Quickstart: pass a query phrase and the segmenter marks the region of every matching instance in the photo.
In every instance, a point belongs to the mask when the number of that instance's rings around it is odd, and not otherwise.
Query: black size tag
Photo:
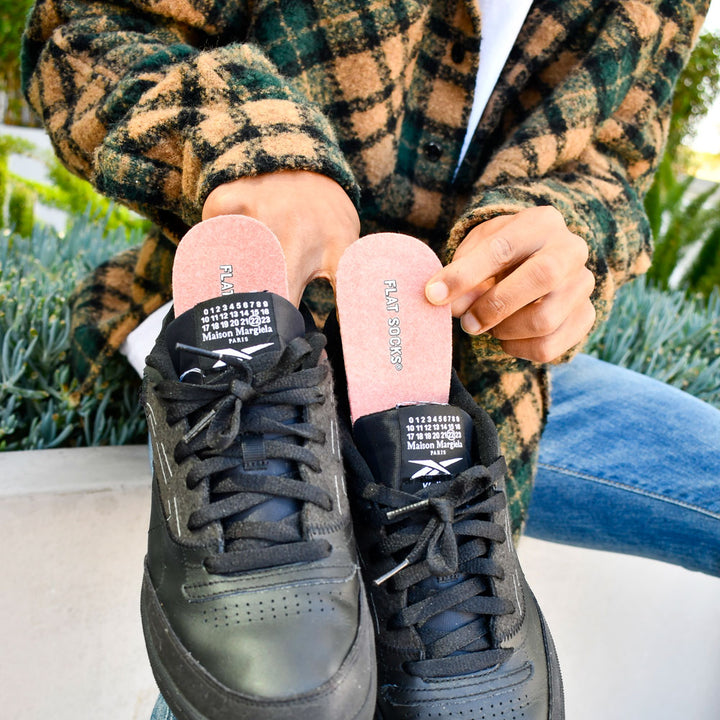
[[[446,480],[460,473],[470,465],[470,433],[473,426],[468,415],[458,408],[439,404],[404,405],[397,409],[400,428],[401,450],[401,476],[403,483],[403,489],[413,492],[434,482]]]
[[[198,304],[194,309],[195,331],[198,345],[204,349],[222,351],[229,351],[233,355],[249,361],[257,353],[279,348],[280,344],[278,335],[272,298],[268,293],[243,293],[209,300]]]

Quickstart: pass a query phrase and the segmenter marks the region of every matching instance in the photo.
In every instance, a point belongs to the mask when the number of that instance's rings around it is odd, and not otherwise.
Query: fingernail
[[[426,296],[429,302],[436,304],[444,303],[449,296],[449,289],[445,283],[441,281],[430,283],[426,288]]]
[[[463,329],[466,333],[474,335],[479,333],[481,329],[481,325],[477,319],[474,315],[470,313],[465,313],[461,318],[461,325]]]

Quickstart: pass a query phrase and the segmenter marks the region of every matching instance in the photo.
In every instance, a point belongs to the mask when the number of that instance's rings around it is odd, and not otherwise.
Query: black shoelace
[[[424,658],[404,663],[406,672],[422,677],[447,677],[481,671],[505,660],[511,654],[510,650],[490,647],[489,618],[514,612],[514,604],[492,593],[491,578],[504,578],[503,567],[486,556],[492,544],[506,542],[504,528],[489,519],[490,515],[505,507],[505,495],[492,486],[505,472],[505,464],[502,458],[489,467],[475,466],[446,481],[435,483],[416,495],[369,482],[362,490],[362,496],[374,504],[379,540],[374,551],[398,564],[375,580],[376,585],[387,583],[391,592],[407,591],[407,604],[391,620],[391,628],[415,628],[425,647]],[[462,613],[463,618],[474,618],[455,628],[431,620],[446,612]],[[447,581],[430,586],[427,581],[434,577]]]
[[[193,463],[187,475],[187,485],[191,490],[207,480],[209,500],[205,506],[190,515],[188,526],[192,531],[220,521],[224,541],[219,553],[208,556],[204,563],[211,573],[226,574],[294,563],[311,562],[328,556],[331,549],[327,541],[303,539],[300,517],[304,503],[311,503],[327,510],[332,509],[332,496],[325,490],[303,481],[298,470],[301,464],[315,472],[321,471],[318,459],[304,444],[305,439],[324,443],[325,433],[304,419],[304,410],[311,405],[325,402],[319,386],[327,373],[326,366],[317,364],[326,340],[320,333],[294,339],[281,351],[269,352],[247,361],[233,357],[222,356],[227,368],[212,372],[201,385],[167,380],[157,384],[158,395],[166,401],[168,422],[173,425],[187,417],[190,428],[174,449],[177,463],[193,458]],[[262,503],[278,498],[289,499],[293,512],[275,521],[241,519]],[[291,470],[277,476],[265,471],[270,460],[279,460]],[[220,355],[198,348],[182,346],[185,351],[220,360]]]

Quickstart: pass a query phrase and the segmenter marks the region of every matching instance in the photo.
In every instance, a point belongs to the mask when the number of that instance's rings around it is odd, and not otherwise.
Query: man
[[[519,10],[522,27],[476,128],[470,127],[468,148],[463,149],[478,78],[483,74],[484,13],[473,3],[266,3],[138,2],[130,4],[38,2],[29,23],[25,54],[25,81],[29,100],[42,116],[61,159],[102,191],[152,218],[159,228],[142,247],[102,267],[76,298],[74,327],[78,370],[91,378],[137,323],[168,299],[173,246],[198,221],[226,214],[244,214],[264,222],[280,240],[287,261],[291,301],[297,304],[307,285],[317,278],[333,279],[340,256],[363,233],[390,229],[423,238],[448,264],[427,283],[426,298],[433,304],[449,304],[462,327],[456,338],[455,365],[462,381],[495,422],[508,464],[508,496],[515,535],[520,532],[528,507],[540,436],[548,410],[548,369],[542,364],[567,355],[608,312],[616,286],[648,268],[652,238],[641,204],[664,144],[673,86],[702,23],[708,3],[537,1]],[[314,286],[306,298],[318,315],[328,314],[328,297]]]

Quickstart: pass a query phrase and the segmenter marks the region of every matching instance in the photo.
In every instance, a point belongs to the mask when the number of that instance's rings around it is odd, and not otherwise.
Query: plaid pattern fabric
[[[487,410],[498,430],[499,438],[508,466],[506,489],[511,520],[516,536],[520,531],[529,505],[538,453],[541,432],[546,420],[549,403],[548,374],[543,367],[528,361],[512,359],[506,355],[503,359],[479,360],[472,349],[470,337],[462,333],[457,333],[454,356],[458,375],[478,403]]]
[[[484,220],[531,206],[554,205],[590,247],[599,322],[607,314],[616,286],[647,268],[651,250],[650,230],[641,205],[666,137],[672,88],[700,28],[709,0],[536,0],[484,114],[461,169],[454,175],[474,90],[482,23],[473,0],[376,0],[221,2],[213,0],[36,0],[24,41],[24,83],[29,101],[42,116],[59,156],[70,169],[90,179],[101,191],[152,218],[159,228],[141,248],[100,267],[74,297],[74,340],[78,372],[91,378],[142,317],[167,299],[174,243],[200,218],[204,198],[217,185],[243,176],[295,168],[324,173],[339,182],[359,206],[364,232],[395,230],[424,238],[446,261],[470,228]],[[493,338],[459,338],[455,358],[464,380],[497,422],[509,463],[513,517],[518,528],[527,506],[537,444],[548,406],[545,370],[506,356]],[[328,296],[313,288],[312,298],[327,308]]]

